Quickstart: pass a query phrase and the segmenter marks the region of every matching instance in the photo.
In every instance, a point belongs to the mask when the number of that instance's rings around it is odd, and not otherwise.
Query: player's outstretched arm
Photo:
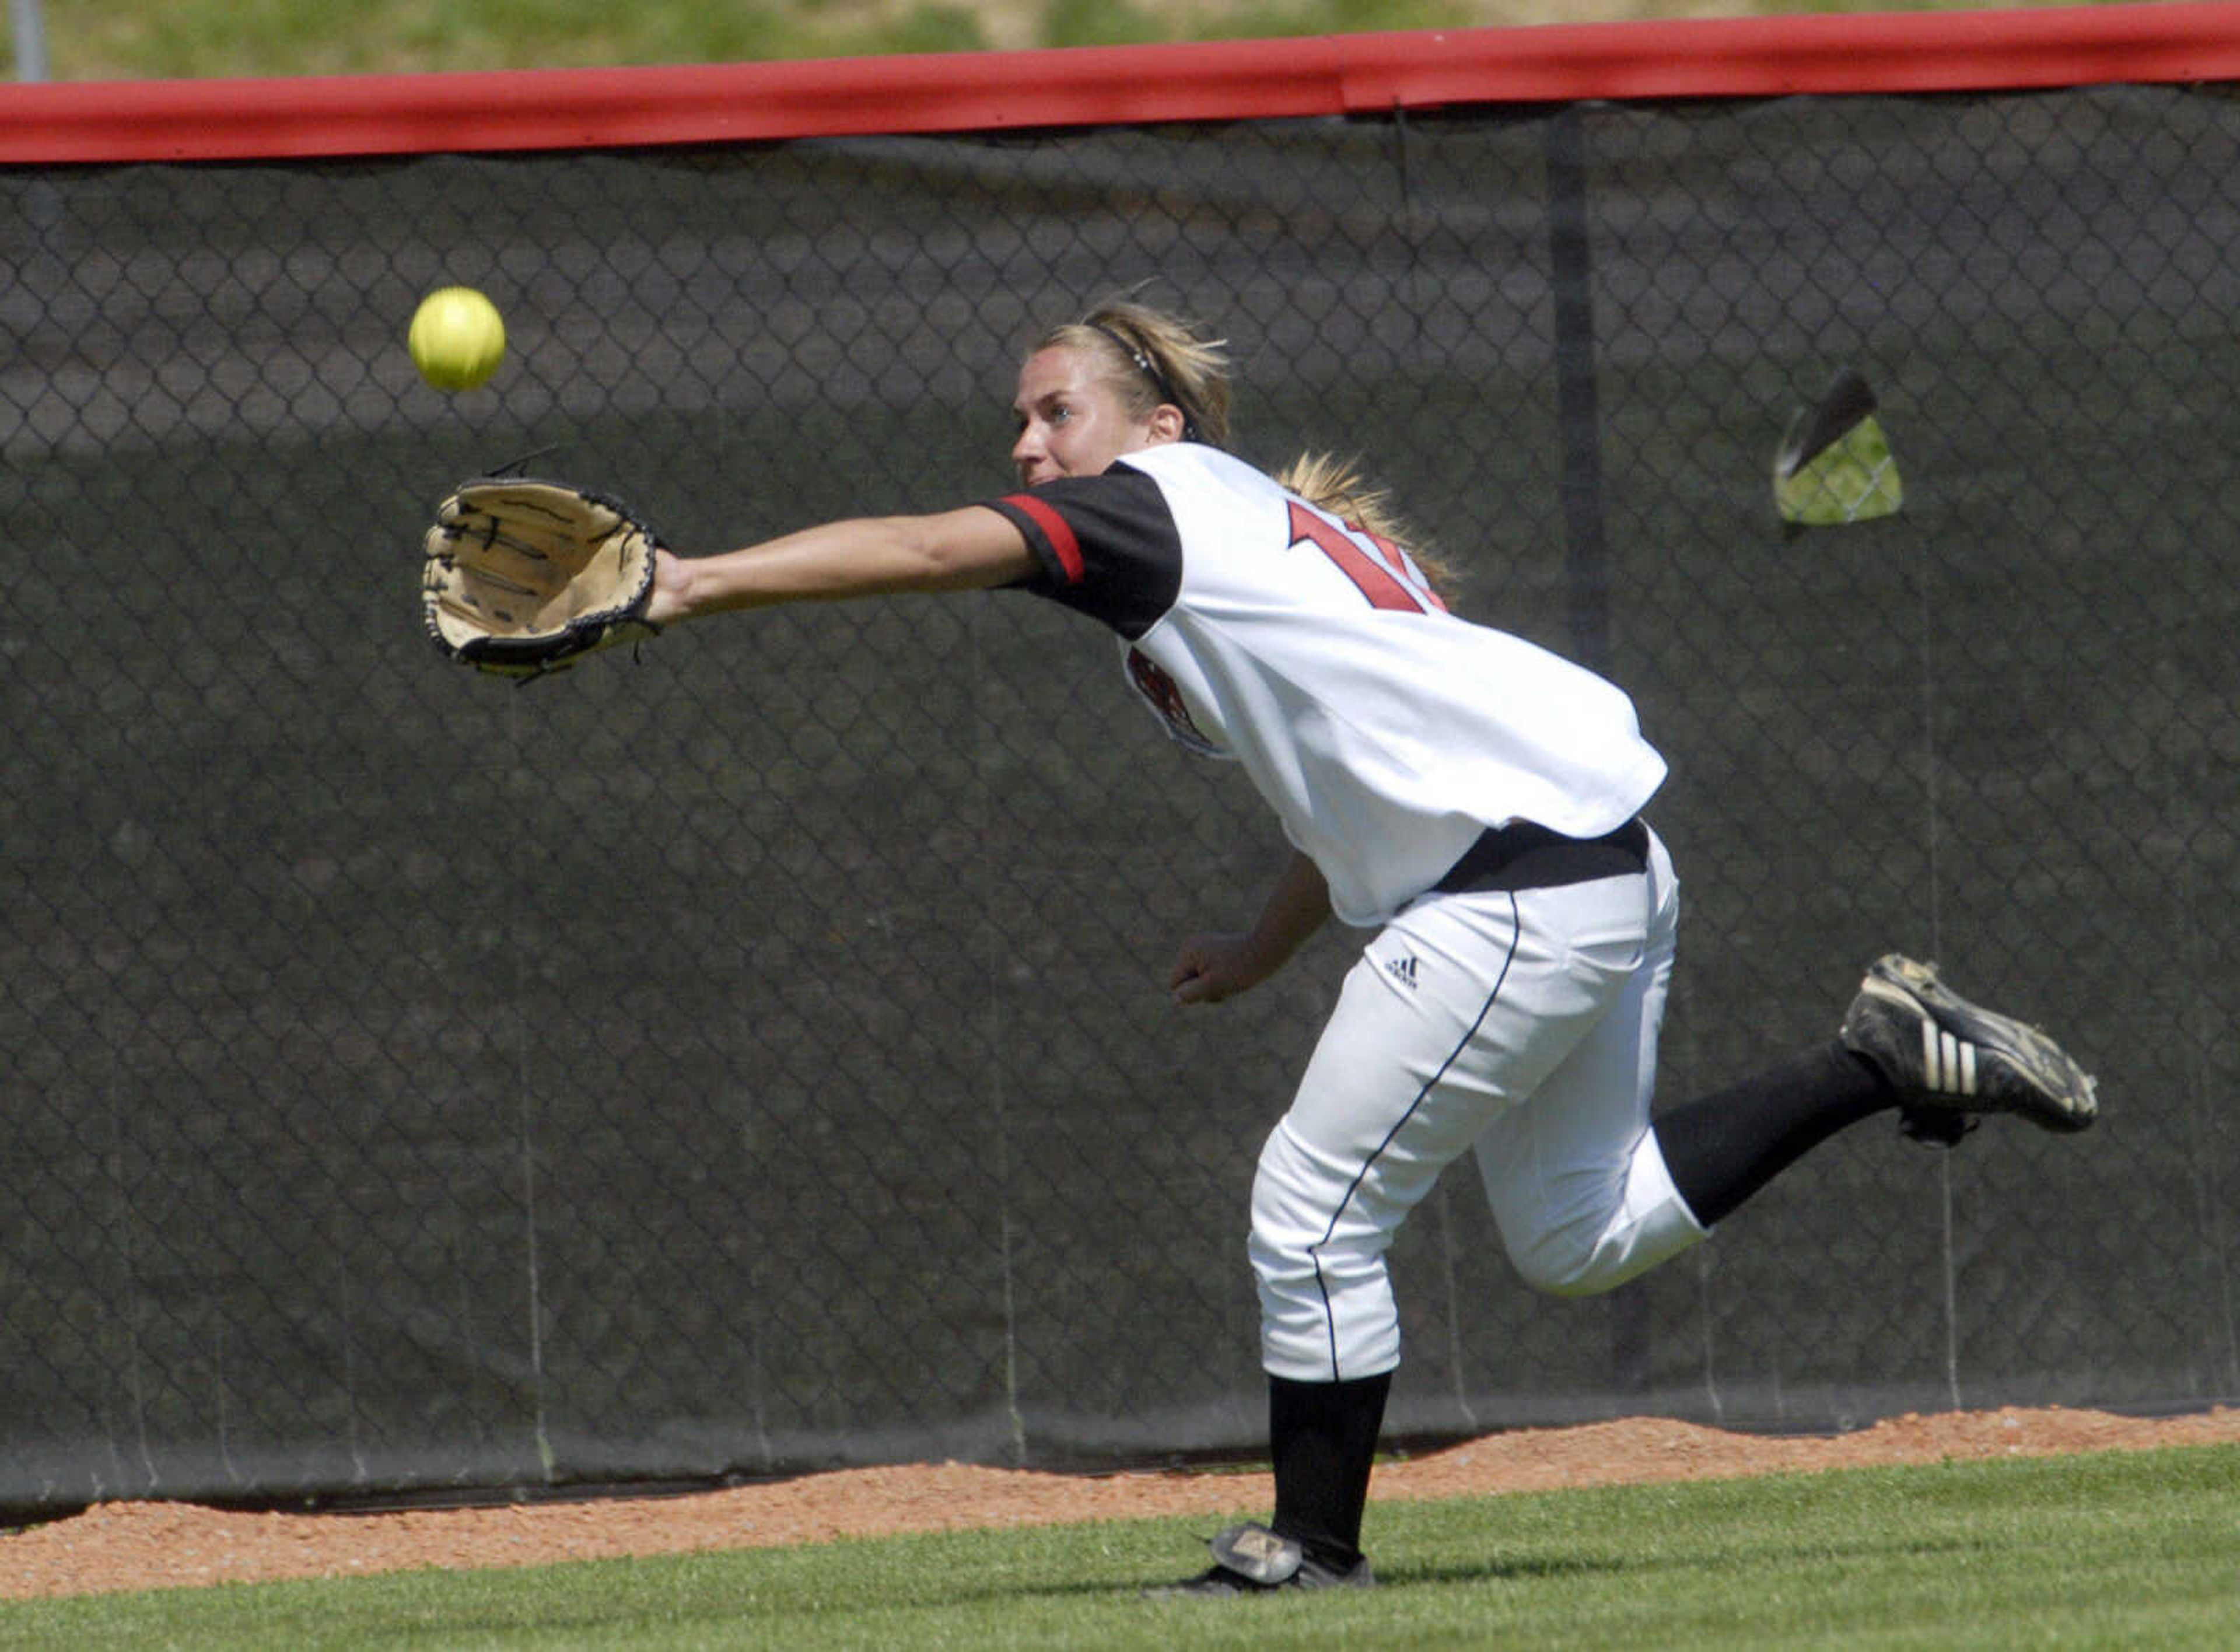
[[[1177,1004],[1216,1003],[1248,989],[1276,973],[1331,916],[1326,882],[1311,859],[1295,850],[1250,931],[1210,933],[1191,936],[1183,943],[1167,981],[1170,992]]]
[[[730,552],[701,557],[681,557],[664,550],[657,558],[654,590],[645,618],[657,627],[713,613],[783,603],[892,594],[987,589],[1032,574],[1037,566],[1019,530],[992,509],[972,506],[935,515],[852,519],[820,525]]]

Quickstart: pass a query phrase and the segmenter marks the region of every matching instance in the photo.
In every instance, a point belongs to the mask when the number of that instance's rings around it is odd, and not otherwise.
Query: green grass
[[[1068,47],[1223,38],[1259,38],[1512,23],[1537,19],[1512,0],[732,0],[713,6],[698,0],[371,0],[339,7],[276,0],[44,0],[48,77],[59,82],[734,62],[1025,47]],[[1544,21],[1604,21],[1706,12],[1698,0],[1543,0]],[[1786,11],[1961,9],[1948,0],[1714,0],[1709,10],[1734,16]],[[0,74],[15,75],[13,38],[0,37]]]
[[[23,1604],[0,1611],[0,1648],[448,1649],[847,1649],[1429,1648],[1803,1648],[2230,1647],[2240,1633],[2240,1448],[2217,1447],[1377,1506],[1370,1531],[1384,1586],[1376,1592],[1211,1603],[1146,1603],[1138,1589],[1189,1569],[1202,1522],[1164,1521],[938,1535],[525,1570],[401,1574],[333,1582],[230,1587]]]
[[[760,61],[1027,46],[1109,45],[1216,37],[1275,37],[1378,30],[1463,26],[1491,19],[1467,0],[1257,0],[1178,8],[1156,0],[1015,0],[994,8],[942,0],[872,0],[832,7],[797,0],[739,0],[717,6],[693,0],[374,0],[344,8],[309,5],[302,0],[89,0],[64,6],[49,0],[46,14],[50,77],[57,80],[255,76]]]

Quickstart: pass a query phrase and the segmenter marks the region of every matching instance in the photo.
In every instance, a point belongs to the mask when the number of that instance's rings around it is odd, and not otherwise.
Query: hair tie
[[[1197,423],[1188,403],[1177,393],[1148,352],[1103,323],[1090,320],[1084,323],[1117,346],[1150,383],[1162,403],[1175,405],[1183,416],[1183,437],[1186,440],[1197,440]]]

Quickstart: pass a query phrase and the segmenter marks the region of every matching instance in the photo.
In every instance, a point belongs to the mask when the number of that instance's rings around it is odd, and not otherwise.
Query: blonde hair
[[[1173,404],[1183,414],[1188,438],[1225,448],[1230,439],[1230,361],[1223,339],[1205,336],[1179,317],[1128,300],[1107,300],[1077,320],[1051,329],[1033,348],[1037,350],[1060,346],[1084,351],[1101,364],[1100,377],[1117,393],[1131,418],[1144,418],[1162,404]]]
[[[1275,478],[1278,485],[1358,530],[1401,548],[1443,602],[1451,598],[1458,582],[1450,564],[1424,550],[1414,529],[1391,507],[1390,491],[1368,481],[1356,459],[1307,451],[1291,461]]]
[[[1208,336],[1180,316],[1127,299],[1109,299],[1097,303],[1077,320],[1050,328],[1030,353],[1059,346],[1083,351],[1100,364],[1099,378],[1117,395],[1130,418],[1143,419],[1161,405],[1174,404],[1184,416],[1186,438],[1226,449],[1230,443],[1230,364],[1225,340]],[[1275,479],[1280,486],[1357,529],[1403,547],[1443,601],[1456,582],[1450,567],[1419,550],[1413,532],[1391,508],[1387,491],[1367,482],[1356,460],[1310,452],[1297,456]]]

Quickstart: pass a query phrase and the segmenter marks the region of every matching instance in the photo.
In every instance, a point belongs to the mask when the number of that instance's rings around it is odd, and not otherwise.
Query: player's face
[[[1099,475],[1122,455],[1139,450],[1160,439],[1154,428],[1155,415],[1139,421],[1129,416],[1117,393],[1097,376],[1095,361],[1083,350],[1055,345],[1032,355],[1022,368],[1013,409],[1019,432],[1010,454],[1023,484],[1032,486],[1060,477]]]

